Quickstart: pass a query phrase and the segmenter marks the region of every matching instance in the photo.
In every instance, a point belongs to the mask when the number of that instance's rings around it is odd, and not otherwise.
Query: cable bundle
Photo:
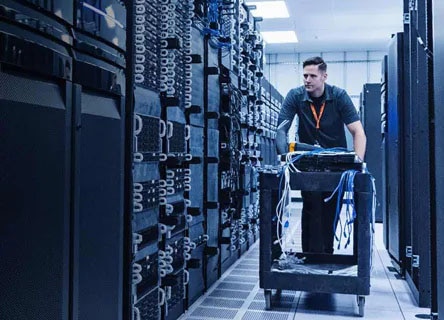
[[[300,159],[304,155],[302,154],[298,155],[293,158],[295,152],[291,152],[286,154],[286,162],[281,168],[281,170],[278,176],[280,175],[279,192],[279,201],[276,207],[276,212],[277,222],[276,227],[277,241],[279,244],[284,257],[286,257],[286,251],[284,240],[286,236],[286,232],[285,232],[288,228],[290,223],[289,222],[290,214],[286,209],[290,200],[290,193],[291,189],[290,184],[290,172],[299,172],[299,170],[294,166],[294,162]],[[287,218],[284,223],[283,217]],[[279,231],[281,227],[282,232]]]
[[[290,214],[286,209],[288,204],[290,200],[290,171],[289,166],[284,166],[283,172],[281,176],[280,185],[280,190],[283,190],[282,194],[278,203],[276,207],[276,213],[277,221],[276,228],[277,240],[281,248],[282,253],[286,258],[286,251],[287,251],[285,247],[284,240],[286,236],[286,231],[289,226],[289,222]],[[284,224],[283,220],[284,216],[287,218]],[[284,188],[282,188],[282,181],[284,181]],[[279,231],[281,226],[282,233]],[[285,177],[285,179],[282,178]]]
[[[325,202],[330,201],[336,193],[338,194],[335,218],[333,226],[335,238],[338,242],[338,249],[340,249],[342,237],[347,238],[347,241],[345,245],[345,249],[349,245],[353,228],[353,224],[356,217],[356,213],[353,194],[354,186],[354,179],[358,171],[354,170],[347,170],[342,173],[341,178],[338,185],[332,193],[328,198],[324,199]],[[345,195],[345,192],[352,196],[346,202],[346,220],[343,226],[340,216],[342,205],[342,195]],[[339,237],[337,236],[336,227],[339,221],[340,231]]]
[[[276,207],[276,211],[277,223],[276,227],[277,241],[281,248],[283,255],[286,256],[285,240],[287,230],[289,226],[290,213],[286,210],[287,206],[290,201],[290,193],[291,189],[290,184],[290,173],[299,172],[295,165],[295,163],[303,157],[316,154],[327,154],[347,151],[343,148],[336,148],[324,149],[320,148],[320,149],[313,150],[305,153],[299,154],[295,152],[289,152],[286,156],[286,163],[282,166],[278,176],[280,175],[279,192],[279,201]],[[350,219],[347,219],[346,223],[353,218],[352,222],[348,223],[348,228],[351,234],[351,224],[354,220],[356,214],[354,210],[354,202],[353,204],[351,213],[347,205],[347,209],[350,214]],[[324,201],[328,201],[337,191],[340,186],[341,190],[343,193],[343,188],[341,182],[329,198]],[[341,205],[338,203],[339,208],[336,214],[335,221],[335,226],[340,213]],[[353,184],[354,174],[351,183],[351,190],[353,190]],[[340,177],[342,182],[344,174]],[[355,175],[358,171],[353,171]],[[344,190],[349,190],[349,186]],[[349,172],[347,170],[343,173]],[[288,219],[283,220],[284,217]],[[341,235],[342,233],[342,226],[341,228]],[[342,199],[338,199],[339,202]],[[281,228],[282,232],[279,232]]]

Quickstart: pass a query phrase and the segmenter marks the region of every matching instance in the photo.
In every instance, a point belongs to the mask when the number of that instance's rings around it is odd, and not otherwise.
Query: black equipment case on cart
[[[353,254],[347,255],[341,254],[297,253],[298,257],[304,256],[306,260],[305,266],[312,264],[334,264],[353,267],[357,265],[357,274],[353,275],[321,274],[276,271],[273,267],[274,260],[279,258],[282,254],[280,246],[276,243],[278,238],[276,231],[276,206],[279,200],[279,191],[280,179],[275,172],[265,171],[260,174],[260,267],[260,286],[264,291],[267,309],[271,309],[271,290],[276,289],[278,293],[282,290],[290,290],[323,293],[332,293],[353,294],[357,295],[357,299],[360,317],[364,315],[365,296],[370,294],[370,274],[372,239],[372,229],[371,225],[372,219],[373,189],[371,175],[363,173],[356,174],[354,181],[354,202],[357,215],[354,224]],[[333,191],[338,184],[341,177],[341,172],[299,172],[290,174],[290,185],[292,190],[315,191]]]

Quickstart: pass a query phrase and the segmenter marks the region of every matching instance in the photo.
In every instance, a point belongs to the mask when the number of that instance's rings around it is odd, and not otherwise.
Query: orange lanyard
[[[325,102],[321,105],[319,117],[316,111],[315,107],[312,103],[310,106],[311,106],[311,110],[315,120],[316,120],[316,129],[320,129],[320,121],[324,111],[325,106]]]

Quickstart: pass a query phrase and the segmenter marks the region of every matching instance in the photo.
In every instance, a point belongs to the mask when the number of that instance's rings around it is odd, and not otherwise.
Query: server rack
[[[70,215],[71,172],[71,141],[72,83],[66,79],[46,79],[32,73],[20,74],[8,69],[7,62],[2,56],[0,78],[0,111],[2,115],[1,142],[0,191],[3,198],[0,202],[1,216],[0,238],[3,261],[0,270],[0,319],[68,319],[69,310],[70,248],[69,230],[71,226]],[[0,37],[5,35],[3,25],[0,30]],[[27,38],[34,41],[40,37]]]
[[[400,235],[402,239],[403,246],[399,249],[403,251],[404,259],[401,268],[402,276],[407,277],[407,272],[411,267],[410,252],[407,251],[411,245],[412,239],[412,210],[414,202],[413,199],[413,160],[413,123],[412,114],[413,104],[415,101],[417,93],[417,88],[410,80],[416,76],[411,72],[416,73],[417,67],[414,56],[416,55],[416,48],[411,48],[412,37],[415,37],[411,33],[410,26],[411,22],[410,7],[411,2],[404,0],[404,14],[409,18],[404,20],[403,40],[404,52],[403,50],[404,67],[403,72],[404,76],[403,81],[404,88],[402,92],[403,96],[404,107],[399,120],[402,125],[403,131],[402,136],[402,156],[400,159],[403,170],[402,175],[403,186],[400,200],[403,206],[402,213],[403,220],[402,225],[403,231]]]
[[[1,124],[0,163],[0,191],[1,195],[0,208],[0,244],[2,255],[2,266],[0,270],[0,319],[68,319],[70,308],[70,278],[71,252],[70,244],[72,176],[71,172],[72,142],[72,60],[70,49],[73,40],[69,31],[72,15],[69,6],[63,5],[63,19],[50,8],[41,11],[33,4],[14,3],[10,1],[0,1],[0,101]],[[41,21],[42,30],[36,27],[35,21]],[[57,31],[52,33],[47,30]]]
[[[403,180],[404,172],[402,163],[403,151],[403,130],[402,121],[405,102],[403,90],[407,90],[404,80],[404,38],[402,33],[397,33],[391,40],[389,48],[388,62],[387,111],[387,138],[386,142],[387,154],[387,206],[388,238],[387,248],[390,254],[394,259],[403,273],[405,256],[404,247],[405,249],[404,223],[402,195],[403,195]]]
[[[432,112],[432,118],[437,125],[432,125],[432,146],[433,154],[431,159],[432,165],[432,187],[436,188],[432,204],[432,243],[432,278],[434,279],[432,291],[432,311],[434,314],[434,319],[442,319],[444,312],[444,287],[439,285],[444,283],[444,253],[442,249],[444,245],[444,221],[443,217],[444,203],[444,182],[439,178],[444,176],[444,146],[438,142],[442,137],[444,133],[444,127],[438,124],[444,122],[444,110],[436,106]],[[435,103],[444,99],[444,88],[440,85],[444,80],[442,72],[439,71],[444,69],[444,30],[443,26],[444,10],[444,6],[436,1],[433,1],[433,51],[434,55],[433,64],[433,98]]]
[[[189,280],[187,296],[187,305],[190,306],[205,290],[205,270],[206,266],[205,261],[207,257],[205,253],[208,237],[205,231],[204,200],[204,158],[205,124],[203,108],[204,108],[204,74],[204,65],[203,61],[204,53],[204,40],[199,30],[194,26],[191,31],[192,39],[192,52],[193,56],[192,71],[192,90],[191,107],[186,110],[187,122],[190,126],[189,152],[192,156],[192,160],[189,165],[190,173],[190,191],[187,196],[191,203],[187,208],[187,213],[193,217],[189,229],[189,237],[192,242],[196,243],[196,247],[191,254],[191,259],[187,262],[187,266],[189,273]]]
[[[407,232],[411,233],[410,237],[406,237],[406,278],[420,307],[430,307],[431,281],[430,241],[431,227],[430,202],[431,198],[430,179],[430,110],[432,103],[430,96],[429,82],[431,78],[430,61],[430,53],[423,48],[428,48],[430,41],[430,37],[427,30],[431,20],[430,13],[425,0],[421,0],[416,3],[410,3],[409,10],[410,18],[409,31],[410,37],[409,41],[410,55],[410,100],[408,117],[411,121],[405,121],[405,125],[409,125],[411,140],[406,142],[406,155],[405,159],[410,161],[406,167],[406,175],[410,174],[410,184],[406,184],[405,201],[411,206],[406,208],[406,213],[410,219],[410,225],[406,224]]]
[[[49,131],[30,124],[35,134],[29,139],[35,147],[46,141],[60,151],[58,164],[51,156],[46,162],[53,170],[50,174],[39,167],[53,183],[49,189],[62,203],[54,202],[56,217],[42,214],[41,222],[58,228],[43,231],[52,241],[51,267],[38,271],[42,276],[32,282],[40,285],[41,280],[53,288],[41,286],[49,299],[42,302],[31,292],[31,298],[16,304],[10,302],[28,294],[28,287],[17,279],[20,291],[11,293],[5,289],[4,300],[11,308],[1,308],[2,318],[17,318],[15,311],[25,309],[21,313],[26,319],[33,316],[30,312],[40,306],[46,310],[39,315],[46,318],[162,319],[175,319],[221,275],[219,222],[223,214],[219,206],[218,183],[207,183],[214,177],[218,178],[220,121],[219,117],[222,83],[221,60],[228,61],[228,81],[237,90],[244,113],[239,162],[233,166],[235,181],[230,195],[237,212],[231,212],[229,247],[232,259],[223,268],[234,262],[258,237],[258,204],[257,167],[270,148],[260,140],[263,121],[259,93],[262,74],[262,47],[258,26],[259,19],[252,17],[247,6],[240,1],[229,2],[209,1],[155,1],[141,0],[130,2],[113,0],[95,1],[14,1],[0,0],[0,41],[5,49],[0,54],[2,84],[0,94],[12,123],[18,121],[9,105],[40,102],[31,112]],[[204,8],[222,12],[211,26],[213,47],[205,46],[206,19],[191,19]],[[29,89],[22,97],[10,84]],[[41,165],[42,155],[32,154],[31,158]],[[30,267],[20,269],[22,275],[30,275]],[[27,185],[38,189],[38,182],[32,180]],[[34,238],[38,231],[25,229]],[[6,279],[13,266],[0,276]],[[13,150],[12,142],[1,147]],[[18,155],[13,161],[20,165],[22,160]],[[33,246],[44,246],[40,241],[34,241]],[[46,271],[51,271],[53,276],[49,281]],[[45,201],[47,194],[37,193]],[[59,179],[51,179],[56,171]],[[95,296],[106,297],[97,302]],[[34,210],[45,208],[34,205]],[[39,265],[33,260],[29,265]],[[61,138],[54,143],[54,136]]]
[[[123,319],[131,319],[133,315],[132,282],[132,271],[130,267],[133,261],[133,235],[132,231],[133,199],[134,177],[132,176],[133,164],[133,153],[134,143],[133,139],[129,139],[126,137],[133,137],[134,133],[134,85],[134,68],[128,67],[125,72],[126,77],[125,108],[126,113],[125,117],[126,121],[125,126],[124,167],[125,176],[124,183],[124,213],[123,222],[124,226],[123,231],[123,262],[124,268],[122,277],[123,283],[123,295],[122,299],[123,307]],[[127,28],[126,39],[126,62],[128,66],[133,66],[135,62],[133,42],[135,32],[133,28]],[[129,4],[126,8],[126,18],[127,26],[134,26],[134,17],[135,7]]]
[[[388,100],[387,96],[388,76],[388,57],[389,56],[385,55],[381,67],[381,140],[381,155],[382,159],[381,168],[382,172],[381,181],[382,182],[380,191],[379,192],[381,199],[381,210],[383,226],[383,241],[387,249],[389,242],[389,234],[388,211],[387,179],[388,175],[387,170],[387,138],[388,134],[387,125],[387,108]]]
[[[187,122],[186,109],[191,107],[191,81],[192,59],[188,59],[192,53],[191,33],[193,5],[193,0],[179,2],[173,1],[158,2],[160,28],[159,33],[160,63],[159,84],[162,107],[161,117],[166,124],[166,134],[163,140],[163,152],[167,157],[160,164],[161,182],[163,183],[161,199],[160,222],[162,237],[159,254],[163,255],[164,275],[161,274],[161,291],[164,295],[162,314],[163,319],[176,319],[184,312],[187,306],[186,293],[189,280],[189,271],[186,264],[191,260],[193,252],[197,245],[189,236],[195,237],[197,229],[189,230],[193,223],[194,217],[187,213],[187,208],[190,204],[189,194],[190,188],[190,176],[191,172],[189,166],[192,156],[189,152],[191,134],[191,128]]]
[[[381,135],[380,131],[381,123],[381,84],[364,84],[361,96],[361,120],[363,124],[367,139],[365,158],[369,171],[375,179],[377,201],[375,211],[375,222],[382,222],[383,219],[381,206],[382,208],[382,163],[381,140]]]
[[[105,2],[92,4],[81,1],[74,1],[74,21],[73,32],[75,39],[73,47],[73,81],[76,87],[73,94],[74,108],[73,120],[74,132],[74,190],[73,261],[73,319],[95,319],[101,317],[118,320],[123,319],[124,271],[124,223],[125,135],[126,113],[125,108],[126,70],[126,5],[119,1],[110,0]],[[109,25],[106,16],[99,12],[113,11],[115,25]],[[104,297],[98,302],[96,296]],[[98,232],[98,228],[103,228],[103,232]]]
[[[262,45],[258,32],[258,20],[252,16],[248,7],[240,1],[234,1],[232,5],[222,4],[221,30],[225,43],[220,44],[219,55],[219,81],[220,85],[219,134],[220,149],[219,162],[219,185],[220,231],[220,273],[222,273],[236,261],[254,242],[257,231],[258,200],[256,168],[262,159],[260,139],[260,113],[261,103],[259,94],[262,65]],[[240,19],[232,19],[233,14]]]
[[[159,91],[160,51],[158,30],[160,26],[158,17],[159,6],[157,1],[135,1],[128,9],[131,13],[128,17],[127,30],[131,36],[128,40],[128,62],[131,86],[128,90],[128,97],[132,102],[128,109],[128,120],[130,127],[127,131],[132,139],[127,139],[129,153],[131,177],[126,180],[129,185],[130,194],[128,198],[130,202],[128,206],[130,215],[128,240],[129,280],[126,284],[130,289],[126,311],[129,319],[158,320],[161,316],[161,295],[160,286],[161,274],[165,276],[165,262],[160,262],[166,258],[159,253],[161,236],[160,225],[160,198],[161,189],[164,184],[161,180],[160,159],[165,159],[162,142],[166,134],[166,122],[161,118],[162,108]]]

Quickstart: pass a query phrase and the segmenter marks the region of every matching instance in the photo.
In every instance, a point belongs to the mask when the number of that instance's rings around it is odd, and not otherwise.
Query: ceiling
[[[376,50],[385,50],[388,42],[392,34],[401,31],[403,27],[403,0],[285,0],[290,16],[289,18],[265,19],[260,24],[261,31],[276,31],[295,30],[299,41],[298,43],[282,44],[266,44],[266,53],[322,52],[349,51]],[[257,1],[267,1],[265,0],[253,0]]]

